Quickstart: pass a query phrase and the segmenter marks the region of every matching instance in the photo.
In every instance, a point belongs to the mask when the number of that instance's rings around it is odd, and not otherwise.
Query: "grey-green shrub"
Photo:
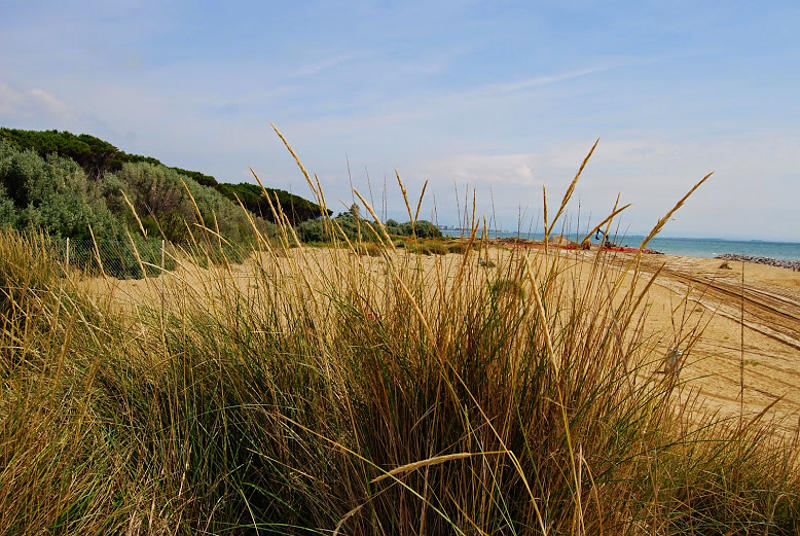
[[[88,182],[84,172],[74,161],[54,155],[43,158],[31,151],[16,151],[6,145],[0,152],[0,185],[4,187],[5,195],[0,196],[0,222],[20,230],[43,230],[56,237],[90,238],[89,225],[94,230],[97,237],[119,237],[119,223],[106,206],[101,193],[93,184]]]

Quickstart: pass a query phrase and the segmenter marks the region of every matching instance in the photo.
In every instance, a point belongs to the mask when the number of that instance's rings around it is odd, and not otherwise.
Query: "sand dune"
[[[640,286],[660,268],[660,272],[644,303],[647,313],[643,326],[647,336],[665,356],[671,348],[686,349],[685,362],[680,372],[680,379],[686,382],[682,392],[683,399],[698,397],[698,407],[723,417],[737,418],[743,408],[745,418],[752,418],[770,406],[764,418],[776,421],[778,428],[792,433],[798,429],[800,412],[800,273],[776,267],[745,263],[742,283],[742,262],[728,261],[729,269],[720,268],[721,260],[659,255],[643,255],[640,265]],[[388,275],[383,258],[358,257],[342,250],[303,248],[291,251],[286,258],[250,259],[241,265],[232,265],[229,274],[232,282],[248,293],[259,293],[258,285],[253,283],[253,269],[263,262],[285,264],[299,261],[307,266],[308,278],[312,285],[329,277],[333,270],[333,257],[359,263],[376,282]],[[169,292],[175,282],[201,288],[209,272],[191,265],[164,276],[143,281],[85,280],[82,284],[100,291],[131,310],[138,304],[158,304],[162,278]],[[448,279],[462,262],[462,255],[450,254],[442,256],[420,256],[419,262],[426,278]],[[598,253],[594,251],[551,251],[548,255],[559,255],[564,264],[563,274],[571,273],[584,282]],[[632,254],[603,252],[604,270],[631,270]],[[483,253],[500,265],[514,254],[507,248],[493,247]],[[487,282],[493,277],[492,270],[478,261],[478,255],[473,252],[471,265]],[[740,395],[740,379],[744,385],[742,405]],[[688,348],[695,334],[698,340]],[[400,249],[395,255],[408,255]]]

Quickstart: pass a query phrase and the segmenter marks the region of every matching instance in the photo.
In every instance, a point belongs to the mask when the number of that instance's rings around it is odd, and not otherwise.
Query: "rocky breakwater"
[[[778,259],[766,257],[755,256],[740,254],[725,254],[715,257],[719,259],[738,261],[750,262],[784,268],[796,271],[800,271],[800,260],[794,260]]]

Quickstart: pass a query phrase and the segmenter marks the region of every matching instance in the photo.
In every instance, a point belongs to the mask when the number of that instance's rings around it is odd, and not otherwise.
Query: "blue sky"
[[[423,214],[447,224],[457,223],[455,192],[476,189],[480,211],[496,217],[499,226],[515,229],[520,213],[528,226],[538,220],[543,184],[552,200],[558,200],[595,138],[601,141],[577,191],[569,216],[574,223],[580,203],[582,226],[609,213],[617,194],[632,204],[620,227],[631,234],[646,231],[697,180],[712,169],[716,174],[663,231],[670,236],[749,238],[800,241],[800,2],[279,2],[224,2],[213,8],[193,2],[49,2],[0,0],[0,125],[19,128],[60,129],[95,134],[130,152],[155,156],[167,164],[204,171],[226,181],[247,181],[251,165],[267,184],[309,195],[303,179],[268,125],[274,121],[293,144],[308,168],[318,173],[334,210],[350,203],[347,157],[356,187],[366,193],[368,171],[376,204],[388,176],[390,216],[402,217],[405,208],[392,177],[397,168],[413,196],[430,179]]]

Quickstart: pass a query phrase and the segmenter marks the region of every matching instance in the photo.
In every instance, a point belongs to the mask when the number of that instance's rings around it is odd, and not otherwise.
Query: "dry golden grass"
[[[9,233],[0,235],[0,321],[0,533],[251,534],[747,534],[795,534],[800,528],[800,477],[796,474],[798,440],[776,436],[757,418],[746,423],[698,421],[681,398],[680,378],[655,372],[665,355],[647,335],[647,297],[658,280],[634,257],[620,270],[611,257],[552,249],[500,251],[481,241],[476,214],[471,235],[459,253],[429,256],[396,246],[373,210],[359,195],[374,220],[363,232],[374,234],[378,255],[327,222],[334,248],[295,247],[296,236],[285,218],[277,243],[257,234],[243,273],[224,257],[216,228],[201,229],[189,255],[173,253],[174,273],[137,283],[144,297],[119,307],[113,292],[95,292],[61,274],[42,246]],[[324,194],[279,132],[324,210]],[[549,228],[562,216],[580,169]],[[417,219],[409,201],[403,193],[410,219]],[[690,350],[694,335],[681,339]]]

